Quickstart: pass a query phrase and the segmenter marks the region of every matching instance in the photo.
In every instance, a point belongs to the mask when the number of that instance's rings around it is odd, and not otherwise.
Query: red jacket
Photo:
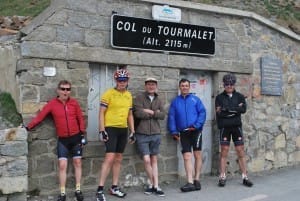
[[[77,134],[80,132],[85,132],[85,124],[82,112],[80,107],[78,103],[75,99],[71,98],[69,98],[65,104],[57,98],[54,98],[46,104],[43,108],[34,119],[32,119],[30,123],[27,126],[29,130],[33,128],[37,125],[50,113],[52,114],[56,128],[57,136],[62,137],[69,137],[73,135]]]

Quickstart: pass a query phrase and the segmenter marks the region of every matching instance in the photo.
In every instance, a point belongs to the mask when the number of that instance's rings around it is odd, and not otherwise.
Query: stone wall
[[[3,91],[10,93],[17,104],[17,107],[19,107],[19,94],[16,77],[16,71],[17,61],[20,56],[20,49],[17,42],[16,38],[18,38],[15,36],[1,36],[0,39],[0,70],[2,77],[1,75],[0,84],[0,92],[5,92]]]
[[[11,129],[0,130],[0,193],[0,200],[15,201],[22,201],[27,200],[26,195],[28,188],[28,158],[27,160],[28,152],[27,133],[25,129],[19,128],[9,128]]]
[[[291,35],[283,29],[257,16],[231,9],[224,9],[231,14],[226,14],[222,8],[208,7],[183,1],[158,1],[160,2],[182,8],[182,23],[216,27],[216,54],[212,57],[193,56],[112,49],[110,45],[110,18],[113,12],[123,15],[146,18],[151,18],[151,10],[154,0],[133,1],[129,0],[116,1],[92,0],[87,1],[71,0],[53,1],[52,6],[41,15],[34,19],[31,24],[22,30],[24,36],[20,45],[22,58],[18,61],[17,72],[18,84],[20,88],[20,107],[26,122],[54,95],[57,82],[62,79],[69,79],[73,84],[72,96],[79,99],[84,111],[87,112],[87,98],[89,83],[89,63],[110,64],[128,64],[128,69],[132,73],[129,90],[135,94],[143,89],[142,80],[149,75],[159,78],[159,87],[168,108],[170,101],[177,93],[177,85],[181,70],[186,69],[201,70],[211,72],[213,79],[213,98],[222,91],[222,75],[226,72],[235,72],[238,78],[237,89],[247,96],[248,111],[243,117],[247,159],[247,165],[250,172],[256,172],[300,164],[300,136],[299,132],[300,106],[300,55],[299,36]],[[49,118],[29,134],[29,191],[40,190],[42,194],[48,194],[58,190],[57,171],[57,162],[55,153],[56,141],[52,120]],[[284,92],[282,96],[269,96],[261,94],[260,58],[264,56],[274,56],[283,62],[283,88]],[[104,146],[98,142],[90,142],[84,151],[83,184],[84,188],[90,188],[94,189],[98,181],[98,174],[104,153]],[[177,179],[177,147],[167,134],[165,121],[162,121],[163,131],[162,149],[159,159],[160,182]],[[124,158],[121,180],[121,186],[137,186],[145,183],[145,175],[142,163],[133,146],[127,146]],[[219,149],[218,142],[218,132],[214,128],[213,157],[213,174],[217,174]],[[234,174],[238,173],[235,154],[232,153],[229,160],[228,172]],[[56,75],[52,77],[43,76],[43,69],[46,66],[56,67]],[[70,165],[67,188],[73,190],[72,169]]]

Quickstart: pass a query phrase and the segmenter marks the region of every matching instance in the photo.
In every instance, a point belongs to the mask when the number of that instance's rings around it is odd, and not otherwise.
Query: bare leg
[[[195,151],[193,152],[194,154],[195,162],[194,166],[195,170],[195,180],[200,180],[201,169],[202,165],[202,152],[200,151]]]
[[[191,152],[187,152],[183,154],[184,164],[185,169],[186,173],[186,176],[189,183],[193,183],[193,171],[192,158],[192,154]]]
[[[113,168],[112,166],[113,175],[112,184],[114,185],[118,185],[119,176],[120,174],[121,164],[123,157],[124,156],[120,153],[116,153],[115,156],[115,158],[113,162]]]
[[[74,158],[73,160],[73,164],[75,171],[75,178],[76,184],[80,184],[81,183],[82,171],[82,159],[80,158]]]
[[[244,146],[242,145],[238,146],[235,147],[235,148],[238,158],[239,166],[242,173],[242,174],[247,175],[246,165],[245,158]]]
[[[67,164],[68,166],[67,162],[68,163],[67,159],[60,159],[58,162],[59,173],[59,177],[60,187],[63,188],[61,187],[65,188],[66,184],[67,172]]]
[[[226,166],[228,153],[229,151],[229,146],[227,146],[221,145],[220,161],[220,174],[221,176],[225,175]]]
[[[113,153],[106,153],[105,156],[104,162],[102,163],[100,175],[99,182],[99,186],[104,186],[104,184],[108,175],[110,172],[110,170],[115,159],[115,155],[117,154]]]

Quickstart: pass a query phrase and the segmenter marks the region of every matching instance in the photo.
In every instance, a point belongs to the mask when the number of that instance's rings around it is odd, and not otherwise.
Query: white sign
[[[43,70],[43,75],[49,77],[47,76],[51,77],[56,75],[56,68],[54,67],[44,67]]]
[[[180,22],[181,20],[181,10],[177,8],[173,8],[166,5],[163,6],[155,5],[152,8],[152,15],[153,19],[158,20],[165,21],[176,22]]]

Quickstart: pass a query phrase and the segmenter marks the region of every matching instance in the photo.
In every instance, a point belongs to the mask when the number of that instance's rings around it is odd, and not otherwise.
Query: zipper
[[[152,122],[152,118],[150,118],[150,123],[149,121],[150,125],[150,129],[148,130],[150,130],[150,134],[152,134],[152,128],[151,130],[152,126],[151,128]],[[152,111],[152,101],[153,103],[155,96],[151,102],[151,98],[150,101],[150,108]]]
[[[185,108],[185,112],[186,116],[185,114],[186,119],[186,123],[185,121],[186,125],[185,128],[182,129],[184,129],[188,127],[187,124],[188,120],[187,116],[188,118],[187,111],[187,106],[186,101],[186,97],[184,97]]]

